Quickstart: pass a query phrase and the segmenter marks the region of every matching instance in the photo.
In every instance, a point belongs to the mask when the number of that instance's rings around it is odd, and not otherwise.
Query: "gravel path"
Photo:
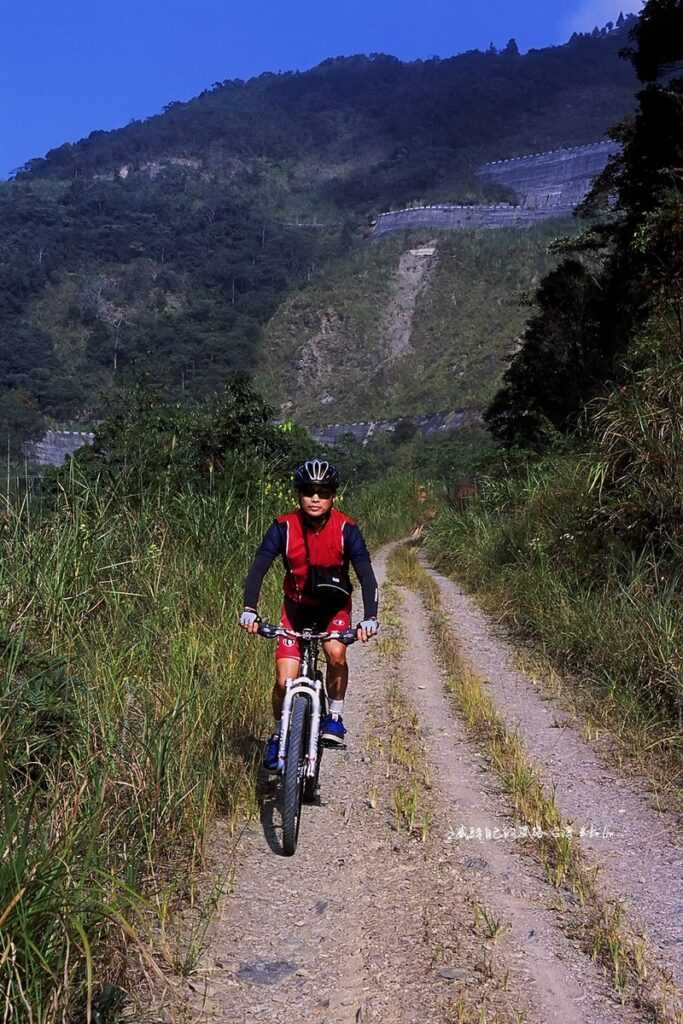
[[[679,986],[683,986],[683,824],[678,816],[655,810],[644,785],[620,777],[583,739],[560,709],[535,687],[532,681],[514,668],[513,651],[498,628],[452,580],[431,572],[441,591],[444,610],[449,616],[465,657],[477,673],[489,682],[489,694],[508,725],[517,727],[528,752],[536,761],[546,782],[555,787],[555,798],[563,816],[571,820],[577,828],[593,829],[596,835],[582,838],[593,860],[601,865],[606,891],[625,900],[632,923],[649,937],[651,949],[662,966],[669,969]]]
[[[557,893],[546,880],[542,868],[528,856],[516,851],[514,840],[495,841],[462,839],[451,846],[453,856],[476,880],[477,888],[490,911],[508,925],[507,947],[528,981],[534,1020],[566,1024],[640,1020],[639,1014],[617,1005],[600,969],[568,939],[560,926]],[[461,723],[454,717],[452,701],[445,695],[441,673],[436,668],[427,617],[417,596],[410,592],[404,594],[409,650],[402,667],[402,679],[407,692],[415,695],[430,762],[443,800],[450,809],[451,827],[455,833],[463,825],[468,836],[470,829],[502,830],[514,825],[507,813],[507,804],[476,745],[469,740]],[[421,690],[415,694],[415,681]]]
[[[206,952],[188,991],[188,1006],[195,1020],[210,1022],[291,1022],[293,1015],[303,1022],[443,1022],[454,980],[440,976],[433,966],[435,923],[449,905],[448,892],[456,884],[450,864],[425,863],[425,845],[398,834],[391,826],[389,811],[372,807],[367,793],[376,780],[363,739],[364,731],[381,718],[387,669],[375,645],[350,651],[352,681],[344,718],[349,730],[349,750],[342,752],[326,751],[321,770],[322,806],[305,807],[297,851],[291,859],[279,855],[279,834],[272,788],[263,805],[262,822],[250,824],[240,845],[234,893],[224,901],[208,939]],[[375,560],[379,576],[384,573],[384,558]]]
[[[185,987],[184,1020],[214,1024],[309,1022],[407,1024],[443,1024],[448,1021],[542,1024],[611,1024],[644,1020],[632,1009],[619,1006],[600,971],[564,934],[556,892],[550,890],[535,862],[511,843],[452,841],[451,827],[506,825],[505,804],[480,754],[465,735],[445,697],[421,605],[415,595],[404,594],[408,649],[393,668],[376,643],[350,651],[352,678],[345,716],[349,729],[349,750],[325,753],[321,773],[322,805],[305,808],[297,853],[289,859],[280,855],[275,789],[266,788],[260,821],[248,825],[238,850],[234,890],[222,902],[209,933],[201,962]],[[383,734],[387,679],[399,684],[417,711],[431,783],[421,785],[419,802],[432,821],[425,843],[397,830],[391,802],[402,772],[368,746],[368,738]],[[230,868],[229,847],[216,835],[209,858]],[[375,559],[379,579],[385,576],[386,550]]]

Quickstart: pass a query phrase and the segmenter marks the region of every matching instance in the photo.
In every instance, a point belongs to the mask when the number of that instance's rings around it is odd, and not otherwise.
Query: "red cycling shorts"
[[[315,627],[317,631],[344,631],[350,628],[351,622],[351,607],[345,607],[330,616],[326,612],[321,615],[321,610],[316,607],[307,607],[298,605],[286,600],[281,613],[280,626],[300,632],[304,629]],[[300,641],[296,638],[279,637],[275,654],[276,660],[288,658],[300,660],[301,656]]]

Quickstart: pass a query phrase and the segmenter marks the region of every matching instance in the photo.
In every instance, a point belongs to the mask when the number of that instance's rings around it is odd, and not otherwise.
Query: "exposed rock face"
[[[569,215],[586,195],[593,181],[606,165],[609,157],[619,152],[619,146],[611,141],[499,161],[484,165],[479,172],[480,176],[512,189],[518,194],[519,206],[506,203],[464,205],[438,204],[384,213],[379,216],[372,232],[372,237],[380,237],[393,231],[426,227],[446,229],[520,227],[527,227],[545,219]]]
[[[434,243],[426,247],[408,250],[400,257],[398,271],[394,282],[393,293],[385,318],[383,333],[386,339],[389,361],[397,359],[410,351],[414,317],[419,294],[428,284],[431,270],[433,269],[436,247]]]
[[[92,444],[94,440],[94,434],[85,432],[59,431],[49,430],[40,441],[24,445],[25,454],[29,460],[40,465],[60,467],[65,461],[67,456],[71,455],[80,448]]]

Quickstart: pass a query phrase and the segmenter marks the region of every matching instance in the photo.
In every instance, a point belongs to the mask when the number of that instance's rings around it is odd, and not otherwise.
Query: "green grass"
[[[656,966],[648,962],[642,937],[634,932],[625,920],[622,904],[603,893],[597,884],[598,869],[587,859],[572,824],[563,819],[552,791],[529,758],[518,733],[510,729],[486,690],[486,682],[471,667],[444,611],[438,584],[419,562],[412,547],[404,544],[393,552],[389,563],[390,578],[406,584],[419,593],[429,616],[430,625],[437,643],[446,686],[472,735],[486,751],[491,768],[499,778],[517,820],[528,827],[531,841],[524,845],[542,864],[550,885],[570,891],[575,898],[572,923],[565,924],[580,937],[585,949],[610,972],[613,986],[624,1002],[627,998],[637,1006],[648,1006],[653,1019],[679,1024],[681,1017],[679,1001],[667,975],[657,976]],[[502,925],[484,911],[479,911],[489,940],[495,940]]]
[[[651,750],[669,761],[669,785],[680,791],[683,750],[681,734],[683,625],[678,573],[646,549],[637,558],[622,541],[595,528],[587,462],[578,455],[547,459],[531,468],[524,477],[484,482],[481,499],[460,510],[443,510],[427,536],[427,548],[435,565],[458,578],[479,595],[491,612],[507,621],[561,672],[571,673],[575,686],[584,691],[592,713],[631,751],[631,759],[641,759]]]
[[[127,948],[134,942],[154,959],[153,919],[189,895],[201,863],[206,826],[218,811],[230,822],[253,802],[252,772],[258,744],[267,724],[272,651],[267,644],[245,642],[235,625],[245,567],[268,519],[275,511],[258,483],[246,508],[229,493],[207,497],[187,495],[132,504],[119,497],[81,490],[75,479],[50,514],[34,522],[35,509],[6,507],[2,516],[0,629],[3,665],[0,693],[1,788],[4,812],[0,829],[0,1007],[15,1020],[58,1021],[95,999],[106,984],[127,985]],[[277,573],[267,591],[273,600]]]
[[[355,491],[351,490],[348,502],[344,503],[342,507],[358,520],[369,548],[371,549],[390,540],[404,537],[421,521],[425,513],[425,503],[419,500],[420,485],[416,476],[410,472],[400,473],[389,473],[381,480],[367,484]]]
[[[262,739],[268,727],[273,652],[271,645],[244,637],[236,625],[246,567],[271,518],[288,505],[291,497],[271,482],[253,481],[245,493],[143,495],[137,498],[87,485],[74,475],[58,495],[55,509],[41,511],[39,499],[4,503],[0,511],[0,745],[0,1014],[15,1021],[44,1024],[87,1015],[136,984],[131,965],[142,960],[147,970],[178,969],[189,957],[168,938],[179,929],[167,928],[174,911],[193,899],[202,868],[207,827],[220,814],[227,830],[256,809],[254,779]],[[406,531],[417,508],[414,482],[402,476],[345,499],[344,507],[359,515],[371,545]],[[260,611],[272,619],[279,610],[281,570],[275,565],[266,581]]]

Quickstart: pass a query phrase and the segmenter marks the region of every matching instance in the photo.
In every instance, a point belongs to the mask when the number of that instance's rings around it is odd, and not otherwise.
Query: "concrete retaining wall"
[[[321,445],[340,443],[345,436],[350,434],[359,442],[366,444],[375,433],[394,433],[400,426],[407,425],[426,436],[451,432],[480,421],[480,415],[477,410],[464,410],[406,417],[389,420],[367,421],[327,425],[309,428],[311,435]],[[67,457],[82,447],[93,444],[95,434],[89,433],[49,431],[39,442],[25,444],[25,454],[30,461],[39,465],[60,467]]]
[[[548,219],[569,216],[586,195],[593,181],[606,165],[609,158],[620,150],[618,144],[607,141],[579,147],[561,149],[484,164],[478,173],[481,177],[513,189],[519,198],[519,204],[433,204],[380,214],[372,230],[373,239],[396,231],[416,228],[459,229],[491,229],[509,227],[524,228]]]
[[[80,448],[92,444],[94,440],[94,434],[85,432],[51,431],[47,432],[41,440],[33,443],[28,443],[23,447],[27,458],[38,465],[51,466],[57,467],[63,465],[67,456],[72,454]]]

